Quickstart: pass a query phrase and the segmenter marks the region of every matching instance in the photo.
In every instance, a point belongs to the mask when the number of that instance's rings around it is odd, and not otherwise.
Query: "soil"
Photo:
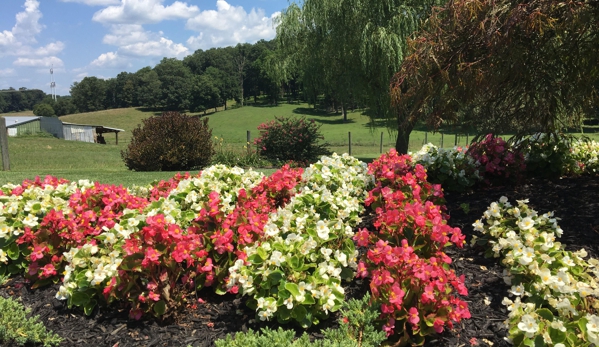
[[[127,319],[127,310],[97,309],[89,318],[80,311],[68,309],[64,303],[55,299],[57,285],[31,291],[21,278],[16,277],[0,287],[0,296],[20,297],[25,306],[31,308],[32,314],[39,315],[45,326],[63,337],[62,347],[89,345],[115,347],[152,346],[214,346],[214,341],[236,332],[264,326],[253,321],[254,313],[244,307],[242,299],[229,295],[219,296],[208,290],[200,291],[197,296],[205,300],[194,309],[187,309],[170,322],[159,322],[153,319],[134,321]],[[461,228],[469,241],[473,232],[472,223],[480,218],[490,203],[505,195],[514,203],[518,199],[529,199],[529,205],[540,213],[554,211],[556,216],[562,218],[559,224],[564,231],[561,241],[569,251],[585,248],[591,257],[599,257],[599,178],[595,177],[563,178],[555,181],[533,179],[524,185],[513,187],[496,187],[468,194],[446,193],[447,206],[451,217],[448,224]],[[451,248],[446,251],[453,260],[453,266],[458,274],[464,274],[469,294],[465,299],[468,303],[472,318],[457,325],[453,331],[448,331],[427,341],[426,346],[438,347],[471,346],[474,337],[478,346],[511,346],[504,339],[507,333],[502,322],[508,317],[501,302],[507,293],[508,287],[501,278],[502,268],[495,259],[484,259],[482,250],[466,246],[462,249]],[[367,283],[354,282],[347,285],[347,297],[356,297],[365,292]],[[335,325],[335,316],[308,331],[312,338],[320,338],[320,329]]]

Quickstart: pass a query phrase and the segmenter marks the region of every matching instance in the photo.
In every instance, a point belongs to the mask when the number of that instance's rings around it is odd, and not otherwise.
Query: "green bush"
[[[304,118],[292,118],[276,117],[275,120],[261,124],[258,128],[261,133],[260,137],[255,140],[260,155],[264,156],[272,160],[282,162],[293,161],[303,163],[307,163],[317,161],[321,156],[331,154],[327,148],[329,143],[320,143],[324,138],[319,132],[320,126],[316,124],[314,120],[307,120]]]
[[[30,309],[25,309],[22,304],[10,298],[6,299],[0,296],[0,342],[7,346],[15,344],[21,346],[27,343],[43,344],[43,346],[54,346],[60,344],[62,339],[57,335],[52,332],[47,330],[39,320],[38,316],[27,318],[26,316],[30,313]]]
[[[573,136],[564,134],[540,133],[529,137],[518,144],[525,157],[527,174],[531,177],[540,177],[553,179],[578,173],[580,169],[579,165],[572,155],[571,146],[576,140]]]
[[[208,118],[201,119],[197,117],[192,117],[176,112],[165,112],[161,116],[148,118],[143,120],[143,128],[140,124],[132,133],[132,139],[126,151],[120,152],[125,163],[130,170],[141,171],[176,171],[198,169],[208,165],[214,152],[211,135],[212,131],[208,126]]]
[[[340,312],[339,328],[323,330],[324,339],[310,342],[309,336],[305,333],[296,340],[294,330],[285,330],[281,328],[275,331],[268,328],[262,329],[260,333],[250,330],[246,333],[237,333],[234,338],[229,335],[224,339],[215,341],[216,347],[335,347],[378,347],[386,338],[386,334],[376,325],[376,321],[380,314],[378,305],[371,305],[370,297],[367,293],[361,300],[352,299],[344,305]]]

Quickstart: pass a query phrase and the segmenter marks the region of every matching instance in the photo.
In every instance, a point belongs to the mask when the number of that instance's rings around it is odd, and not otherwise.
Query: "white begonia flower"
[[[525,314],[521,317],[521,321],[517,325],[520,330],[524,332],[526,336],[530,338],[531,337],[537,332],[539,327],[537,322],[535,318],[529,314]]]
[[[535,221],[530,217],[526,217],[524,218],[523,218],[517,223],[519,228],[522,230],[528,230],[535,226]]]
[[[475,231],[483,232],[484,230],[484,225],[480,220],[476,220],[472,225],[473,226]]]
[[[573,260],[567,255],[565,255],[562,259],[562,263],[567,266],[570,267],[576,266]]]
[[[516,296],[520,296],[524,295],[525,291],[524,285],[520,284],[516,286],[512,286],[510,290],[508,291],[512,294]]]
[[[294,298],[290,297],[285,300],[284,301],[285,306],[286,304],[287,309],[291,310],[293,307],[293,299]]]
[[[273,265],[277,266],[277,267],[281,265],[281,263],[285,261],[285,258],[281,252],[274,250],[271,255],[269,264]]]
[[[7,253],[5,252],[1,249],[0,250],[0,263],[6,263],[8,262]]]
[[[561,320],[557,320],[557,319],[551,322],[551,327],[554,329],[564,332],[566,332],[566,328]]]
[[[321,248],[320,251],[323,255],[326,261],[329,261],[330,259],[330,255],[334,252],[330,249],[325,247],[326,248]]]
[[[328,227],[325,221],[320,220],[320,221],[317,222],[316,227],[317,234],[319,237],[320,238],[324,240],[328,240],[329,236],[330,229]]]
[[[589,315],[589,313],[586,317],[588,322],[587,323],[586,325],[587,331],[595,333],[599,333],[599,317],[595,315]]]
[[[526,265],[530,264],[533,260],[535,255],[535,252],[533,248],[529,247],[524,247],[522,250],[522,254],[518,260],[521,265]]]

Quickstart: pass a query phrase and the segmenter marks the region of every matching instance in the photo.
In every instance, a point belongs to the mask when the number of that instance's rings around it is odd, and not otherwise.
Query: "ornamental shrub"
[[[572,135],[539,133],[527,138],[518,144],[525,157],[526,163],[526,171],[529,177],[557,178],[568,175],[577,174],[581,172],[581,168],[572,154],[571,144],[577,140]]]
[[[339,320],[340,328],[323,330],[324,339],[311,342],[309,336],[305,333],[299,338],[295,340],[295,332],[291,330],[284,330],[280,328],[275,331],[268,328],[263,328],[260,334],[250,330],[245,333],[241,332],[236,334],[233,339],[230,334],[224,339],[215,341],[216,347],[285,347],[289,346],[296,347],[372,347],[379,346],[385,339],[385,333],[375,327],[377,323],[379,305],[370,301],[370,297],[367,293],[361,300],[352,299],[344,303]]]
[[[320,143],[325,138],[319,133],[320,126],[316,124],[314,120],[307,120],[304,118],[295,118],[275,117],[275,119],[267,123],[263,123],[257,127],[261,132],[261,136],[254,141],[258,148],[259,154],[273,160],[286,162],[288,161],[305,162],[315,162],[321,155],[329,155],[330,151],[327,149],[328,143]]]
[[[148,118],[143,120],[143,127],[140,125],[132,131],[133,136],[127,150],[120,152],[125,163],[130,170],[141,171],[180,171],[200,168],[208,165],[214,152],[211,134],[212,130],[208,128],[208,118],[201,119],[176,112],[165,112],[161,116]]]
[[[59,336],[47,330],[39,320],[39,316],[31,317],[27,317],[32,309],[26,308],[20,303],[10,298],[6,299],[0,296],[0,343],[6,343],[6,345],[17,345],[22,346],[26,344],[42,344],[46,347],[59,345],[62,340]]]

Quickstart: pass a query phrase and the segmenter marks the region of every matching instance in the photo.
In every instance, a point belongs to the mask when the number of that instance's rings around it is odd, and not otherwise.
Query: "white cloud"
[[[54,66],[55,68],[59,67],[63,67],[64,65],[63,61],[57,57],[54,56],[46,58],[25,58],[21,57],[14,61],[13,65],[24,67],[49,67]]]
[[[35,55],[42,56],[50,56],[55,55],[59,53],[64,50],[65,46],[63,42],[57,41],[58,42],[51,43],[45,46],[37,48],[35,51]]]
[[[14,76],[15,74],[15,70],[13,69],[7,68],[5,69],[0,69],[0,76],[4,77],[9,76]]]
[[[229,4],[224,0],[217,0],[217,10],[205,10],[187,21],[186,28],[199,32],[199,36],[192,36],[187,40],[187,44],[194,50],[200,48],[204,49],[217,46],[226,46],[246,42],[255,42],[261,39],[270,39],[274,37],[276,33],[272,20],[279,16],[281,12],[276,12],[268,18],[264,10],[252,8],[249,13],[241,6],[233,6]]]
[[[74,81],[79,81],[83,79],[83,78],[88,76],[88,73],[87,72],[84,72],[77,74],[75,77]]]
[[[16,15],[16,23],[12,30],[13,35],[18,38],[22,42],[27,42],[36,43],[35,36],[40,33],[44,26],[39,23],[39,21],[43,15],[39,9],[39,2],[36,0],[26,0],[24,6],[26,11],[20,12]]]
[[[103,43],[113,45],[119,47],[117,52],[123,56],[155,56],[162,57],[166,56],[171,57],[184,57],[190,53],[187,47],[182,44],[176,43],[169,39],[164,37],[162,32],[156,33],[144,30],[142,26],[137,24],[116,24],[110,26],[110,33],[104,36]]]
[[[93,67],[105,68],[109,68],[126,67],[130,65],[127,61],[127,59],[123,57],[119,56],[118,52],[110,52],[102,54],[96,59],[89,64]]]
[[[63,2],[68,2],[79,3],[91,6],[103,6],[116,5],[120,3],[120,0],[60,0]]]
[[[105,35],[103,39],[103,43],[111,45],[120,46],[128,45],[140,42],[149,41],[152,33],[145,31],[141,25],[133,24],[117,24],[115,25],[111,25],[110,34]]]
[[[173,41],[160,36],[159,40],[143,42],[140,42],[120,47],[119,51],[129,55],[142,56],[176,57],[184,57],[190,53],[188,48],[181,44],[174,43]]]
[[[194,5],[190,6],[183,2],[177,1],[168,6],[161,5],[165,0],[122,0],[121,4],[117,6],[110,6],[95,13],[92,19],[102,23],[127,24],[142,24],[157,23],[166,20],[183,19],[187,19],[192,17],[199,13],[199,8]]]

